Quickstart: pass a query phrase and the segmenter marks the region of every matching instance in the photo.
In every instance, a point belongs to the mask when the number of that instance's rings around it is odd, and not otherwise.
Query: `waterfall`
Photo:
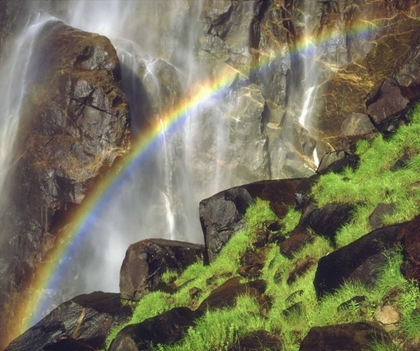
[[[303,49],[301,54],[303,63],[303,78],[301,87],[303,94],[301,101],[301,112],[298,120],[301,126],[307,130],[310,136],[314,136],[312,128],[312,110],[313,110],[317,93],[318,87],[319,70],[317,68],[317,62],[319,54],[318,45],[314,36],[314,22],[312,17],[316,12],[316,8],[317,4],[315,2],[305,1],[303,16],[304,20],[303,39],[301,45]],[[319,165],[318,155],[315,146],[312,156],[315,167]]]
[[[258,179],[268,179],[270,174],[266,153],[267,140],[262,130],[261,120],[252,121],[252,136],[237,131],[240,123],[252,113],[263,116],[265,100],[257,86],[250,84],[246,74],[224,62],[227,71],[236,73],[229,86],[221,82],[222,94],[209,91],[207,98],[200,103],[189,107],[185,112],[183,122],[177,129],[170,132],[165,131],[161,116],[181,100],[194,95],[192,88],[204,84],[209,78],[201,65],[195,61],[203,1],[148,1],[76,0],[69,3],[68,9],[57,14],[59,20],[79,29],[107,36],[116,48],[122,68],[123,88],[129,101],[132,117],[133,139],[141,138],[144,126],[153,123],[162,126],[162,132],[142,159],[139,167],[129,175],[113,199],[107,204],[91,227],[82,248],[73,254],[69,281],[63,283],[62,290],[71,285],[73,295],[98,290],[118,292],[120,267],[126,250],[130,244],[146,238],[157,237],[203,243],[202,232],[198,216],[198,202],[221,190]],[[29,26],[21,32],[23,37],[16,41],[17,47],[4,69],[17,74],[3,82],[12,81],[23,85],[7,90],[18,96],[5,96],[6,113],[1,118],[3,135],[0,153],[0,169],[5,169],[13,140],[9,131],[16,127],[16,116],[25,91],[25,67],[28,63],[36,27]],[[316,48],[313,44],[303,53],[304,75],[302,85],[305,91],[299,122],[310,131],[310,118],[316,92],[317,77],[315,72]],[[232,27],[238,34],[249,31],[253,10],[251,2],[244,2],[237,20],[246,23]],[[250,162],[251,171],[256,173],[255,178],[244,175],[242,161],[252,152],[257,154]],[[237,50],[232,55],[247,60],[251,54]],[[53,300],[60,294],[47,290]],[[24,54],[19,52],[20,48],[30,49]],[[19,55],[23,60],[14,63]],[[241,78],[243,85],[235,85]],[[62,302],[59,297],[54,303]],[[237,158],[242,152],[244,158]]]
[[[37,13],[30,17],[26,24],[15,40],[12,50],[0,68],[0,73],[2,78],[0,82],[0,106],[2,106],[0,116],[0,194],[5,192],[5,182],[12,162],[13,148],[22,111],[24,97],[31,93],[28,78],[28,70],[30,65],[36,39],[44,24],[53,18],[51,17]]]

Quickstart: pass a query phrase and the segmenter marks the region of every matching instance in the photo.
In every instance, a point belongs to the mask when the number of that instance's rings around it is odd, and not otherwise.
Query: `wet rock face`
[[[44,347],[49,350],[59,350],[58,345],[62,346],[61,350],[65,350],[64,346],[68,347],[79,346],[80,350],[99,349],[105,346],[105,340],[108,334],[115,326],[128,320],[131,315],[131,308],[127,306],[122,306],[119,294],[96,292],[91,294],[77,296],[71,300],[62,304],[54,310],[39,322],[11,343],[6,349],[8,351],[24,351],[43,350]]]
[[[400,14],[399,16],[393,16],[386,27],[380,27],[368,35],[374,35],[377,39],[375,46],[371,46],[373,42],[363,42],[368,49],[363,56],[340,69],[321,85],[317,96],[316,127],[320,132],[320,136],[324,135],[335,138],[329,139],[332,146],[337,149],[341,148],[340,132],[343,121],[353,113],[369,114],[380,130],[385,131],[395,122],[382,124],[379,122],[390,119],[407,105],[408,100],[417,99],[418,95],[416,88],[417,70],[412,67],[416,59],[420,42],[419,30],[420,22]],[[392,13],[393,9],[383,2],[368,2],[357,7],[358,16],[373,18],[385,18],[387,13]],[[378,88],[382,82],[386,82],[382,92]],[[391,101],[385,100],[385,95],[392,95]],[[419,6],[413,6],[412,11],[419,11]],[[369,101],[369,95],[377,98],[373,101]],[[340,102],[344,96],[346,100],[345,104]],[[395,96],[392,91],[398,92]],[[371,12],[376,8],[377,12]],[[354,45],[358,45],[355,40]]]
[[[115,50],[107,38],[75,29],[58,22],[48,22],[41,32],[35,44],[37,49],[29,63],[28,93],[25,98],[16,143],[16,162],[10,178],[9,197],[9,206],[1,216],[3,227],[0,231],[0,237],[9,241],[2,247],[8,260],[2,282],[4,291],[21,291],[47,252],[55,246],[55,233],[66,224],[66,215],[82,201],[89,190],[102,175],[109,171],[115,160],[127,152],[130,141],[130,115],[126,97],[120,89],[121,76],[119,62]],[[9,309],[14,310],[12,301]]]
[[[161,274],[168,270],[180,273],[189,265],[202,260],[204,253],[204,246],[177,241],[161,239],[147,239],[131,245],[127,250],[125,258],[122,264],[120,275],[120,292],[122,298],[134,300],[138,300],[149,292],[155,290],[161,282],[160,278]]]

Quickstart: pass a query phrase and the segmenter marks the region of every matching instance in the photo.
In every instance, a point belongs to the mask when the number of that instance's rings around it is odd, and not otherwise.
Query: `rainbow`
[[[203,103],[217,94],[222,94],[234,80],[239,71],[233,70],[223,73],[216,79],[198,84],[191,91],[190,97],[183,100],[177,106],[160,116],[160,122],[142,133],[132,145],[132,149],[126,156],[120,165],[121,171],[116,174],[111,174],[106,177],[91,192],[89,196],[85,198],[80,208],[61,237],[57,239],[57,245],[45,261],[46,263],[37,269],[34,279],[29,283],[32,299],[23,301],[18,311],[13,316],[13,330],[11,330],[10,341],[20,335],[36,322],[39,318],[40,311],[44,310],[44,303],[43,290],[57,286],[66,269],[66,264],[56,264],[67,257],[82,244],[91,225],[122,184],[139,165],[147,152],[152,150],[162,132],[172,132],[181,124],[192,108]],[[333,40],[338,37],[336,32],[330,32],[315,38],[303,38],[296,46],[295,51],[288,54],[297,54],[310,51],[316,46]],[[372,23],[360,21],[352,27],[351,35],[355,37],[362,37],[368,34],[373,28]],[[258,70],[266,68],[274,58],[281,58],[284,54],[277,54],[270,57],[261,55]]]

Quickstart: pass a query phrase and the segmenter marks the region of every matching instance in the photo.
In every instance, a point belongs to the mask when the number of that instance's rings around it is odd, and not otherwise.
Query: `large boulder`
[[[207,199],[201,201],[199,207],[200,219],[204,235],[207,256],[205,262],[212,262],[220,252],[222,248],[234,234],[243,229],[245,224],[244,216],[249,205],[253,203],[255,198],[259,198],[270,202],[270,206],[277,216],[281,217],[285,215],[289,207],[295,205],[295,192],[302,179],[288,179],[256,182],[233,188],[223,191]]]
[[[299,351],[333,351],[340,350],[363,351],[367,351],[371,350],[371,345],[376,342],[380,342],[384,346],[390,346],[392,343],[391,339],[387,332],[378,324],[367,322],[360,322],[356,323],[353,323],[334,325],[322,327],[312,327],[302,342]]]
[[[403,273],[407,279],[414,280],[420,283],[420,220],[420,216],[418,216],[408,223],[408,225],[400,232],[400,239],[403,245],[404,263],[402,267]]]
[[[389,227],[377,229],[353,242],[323,257],[319,260],[314,281],[315,288],[318,298],[322,298],[326,294],[334,293],[344,282],[348,281],[359,282],[366,286],[373,286],[380,272],[385,266],[387,259],[383,252],[388,252],[392,253],[398,241],[398,234],[406,224],[397,224]]]
[[[99,349],[105,347],[105,340],[109,332],[118,325],[127,321],[131,316],[131,308],[127,306],[122,305],[119,294],[111,293],[96,292],[90,294],[77,296],[71,300],[60,305],[40,321],[12,342],[4,351],[26,351],[41,350],[48,345],[50,345],[45,349],[52,350],[58,345],[62,345],[64,350],[64,345],[76,345],[80,348],[83,344],[86,350],[93,349]]]
[[[189,265],[203,260],[204,250],[204,246],[185,242],[162,239],[146,239],[129,246],[122,264],[120,274],[120,289],[121,297],[127,299],[138,300],[149,292],[155,290],[161,282],[161,275],[166,271],[172,271],[180,273]]]
[[[47,254],[56,244],[56,235],[69,221],[68,214],[78,206],[98,180],[107,173],[128,150],[130,142],[130,114],[126,97],[120,88],[121,80],[120,64],[114,48],[109,40],[102,36],[78,30],[56,21],[49,21],[44,26],[34,42],[34,51],[29,62],[26,80],[27,93],[24,97],[14,149],[15,160],[8,182],[8,204],[0,215],[2,226],[0,230],[2,265],[6,268],[1,278],[1,290],[6,293],[8,311],[16,312],[19,298],[28,299],[20,295]],[[0,321],[0,335],[3,331],[7,336],[0,336],[0,340],[7,340],[11,335]],[[11,291],[18,300],[9,299]],[[73,294],[71,288],[65,293]]]
[[[335,244],[335,238],[338,230],[346,224],[350,220],[352,213],[356,206],[352,204],[342,203],[330,203],[318,209],[316,205],[308,206],[301,219],[299,226],[304,227],[309,227],[313,229],[315,233],[328,239],[333,244]]]
[[[409,103],[409,99],[403,95],[401,88],[395,79],[384,78],[370,93],[366,104],[368,113],[378,130],[383,131],[390,131],[394,130],[398,121],[403,114]]]
[[[149,350],[154,346],[161,344],[169,344],[180,339],[187,330],[194,324],[194,320],[201,315],[201,313],[192,311],[185,307],[178,307],[154,317],[148,319],[138,324],[134,324],[126,326],[119,332],[114,340],[109,347],[109,351],[132,351]]]

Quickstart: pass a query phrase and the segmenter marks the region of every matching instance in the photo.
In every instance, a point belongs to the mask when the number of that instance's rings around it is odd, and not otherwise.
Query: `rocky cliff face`
[[[2,240],[1,254],[2,258],[1,278],[2,306],[7,312],[2,319],[0,340],[8,340],[8,315],[14,311],[21,298],[30,298],[24,294],[38,266],[47,258],[49,250],[55,247],[58,234],[66,223],[69,212],[78,206],[95,183],[110,170],[116,159],[127,152],[130,142],[130,114],[126,98],[120,89],[121,77],[119,61],[114,48],[105,37],[80,31],[58,22],[53,21],[46,24],[38,37],[36,44],[37,49],[30,64],[28,80],[28,94],[24,101],[15,150],[15,161],[8,184],[10,188],[8,206],[2,215],[2,227],[0,236]]]

